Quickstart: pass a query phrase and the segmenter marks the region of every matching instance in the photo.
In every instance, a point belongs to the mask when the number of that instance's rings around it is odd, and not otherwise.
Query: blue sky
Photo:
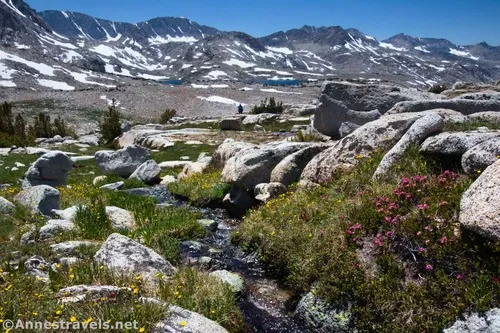
[[[457,44],[473,44],[484,41],[492,45],[500,45],[500,0],[243,0],[77,0],[26,0],[36,10],[54,9],[76,11],[101,18],[135,23],[159,16],[183,16],[199,23],[223,30],[233,30],[242,31],[258,37],[278,31],[301,27],[305,25],[324,26],[339,25],[345,28],[356,28],[379,39],[384,39],[401,32],[418,37],[439,37],[446,38]]]

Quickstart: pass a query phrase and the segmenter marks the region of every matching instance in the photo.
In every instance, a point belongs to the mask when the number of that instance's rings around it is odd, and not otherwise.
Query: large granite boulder
[[[325,135],[336,138],[340,137],[339,129],[344,122],[348,122],[359,125],[362,125],[380,118],[381,114],[378,110],[368,111],[356,111],[348,109],[342,102],[332,99],[324,94],[321,97],[321,103],[318,107],[315,112],[313,124],[314,128]]]
[[[414,122],[414,123],[393,148],[385,155],[374,173],[374,179],[385,175],[389,170],[404,154],[407,149],[413,144],[419,144],[431,135],[439,132],[443,129],[444,123],[443,118],[437,114],[428,114]]]
[[[306,166],[311,160],[315,156],[331,146],[326,144],[317,144],[304,148],[286,157],[271,171],[270,182],[279,183],[288,186],[295,182],[298,182],[303,171]]]
[[[324,85],[323,89],[323,93],[332,99],[340,101],[349,108],[355,110],[366,111],[378,109],[383,114],[399,102],[413,99],[412,97],[401,93],[401,89],[393,86],[378,84],[360,84],[343,81],[345,82],[330,82]]]
[[[488,111],[500,111],[500,103],[496,100],[480,100],[458,99],[451,100],[431,100],[409,101],[399,102],[386,113],[388,114],[392,114],[414,112],[418,112],[440,108],[445,109],[449,109],[460,112],[465,115],[470,115],[474,113]]]
[[[314,157],[305,167],[301,176],[301,185],[308,185],[311,183],[323,183],[330,180],[334,172],[339,171],[348,170],[357,165],[360,159],[367,156],[371,153],[378,149],[389,149],[397,143],[414,122],[429,113],[407,113],[409,114],[385,115],[377,120],[364,125],[336,143],[330,148],[325,150]]]
[[[39,185],[37,186],[31,187],[23,190],[15,196],[14,200],[20,204],[30,209],[32,213],[37,214],[50,215],[52,210],[59,210],[60,206],[60,192],[56,189],[50,186],[44,185]]]
[[[258,149],[257,145],[251,143],[239,141],[235,141],[234,139],[229,138],[224,140],[224,141],[216,150],[213,154],[212,164],[217,168],[223,168],[226,163],[230,158],[234,156],[239,152],[244,149]]]
[[[176,273],[176,268],[154,251],[123,235],[114,233],[108,237],[94,257],[97,262],[103,265],[108,269],[117,274],[133,276],[140,275],[144,282],[151,286],[155,286],[161,277],[169,277]]]
[[[160,176],[161,169],[155,160],[148,160],[139,166],[133,173],[129,178],[132,179],[137,179],[143,182],[148,185],[153,185],[158,184],[161,180]]]
[[[261,146],[257,149],[243,149],[227,161],[222,173],[222,181],[234,184],[251,192],[257,184],[269,182],[271,173],[278,163],[282,161],[285,157],[294,153],[310,145],[305,143],[280,142],[278,143],[273,143]]]
[[[290,115],[300,117],[313,115],[317,107],[316,105],[312,104],[294,104],[287,106],[284,111],[284,113]]]
[[[475,120],[486,121],[496,123],[500,123],[500,112],[491,111],[487,111],[485,112],[480,112],[469,115],[468,118],[471,120]]]
[[[204,153],[200,153],[198,159],[194,162],[189,163],[184,166],[182,170],[179,174],[177,178],[180,179],[185,179],[195,174],[202,173],[210,166],[212,159],[212,157]]]
[[[197,313],[180,308],[180,307],[172,305],[168,307],[169,317],[156,324],[153,329],[153,333],[227,333],[229,332],[217,323]]]
[[[277,114],[267,113],[263,113],[261,114],[252,114],[245,116],[245,117],[242,122],[243,125],[250,125],[261,124],[259,125],[265,124],[269,122],[277,120],[278,116]]]
[[[153,149],[167,149],[175,145],[175,141],[180,137],[190,137],[210,135],[215,133],[209,129],[197,128],[173,129],[165,130],[163,125],[153,124],[148,124],[146,125],[141,125],[135,126],[127,132],[123,133],[120,137],[115,140],[115,143],[118,147],[123,148],[131,145],[136,144]]]
[[[150,151],[148,149],[138,145],[131,145],[116,151],[99,151],[95,153],[95,159],[101,171],[106,174],[114,174],[126,178],[133,174],[137,168],[147,161],[152,159]]]
[[[23,187],[42,185],[46,185],[54,187],[63,186],[67,184],[68,173],[72,170],[72,163],[69,157],[65,154],[61,152],[48,152],[40,157],[28,170],[25,175],[25,179],[23,183]]]
[[[485,141],[477,145],[465,152],[462,156],[461,162],[463,170],[467,173],[473,173],[478,171],[476,170],[483,170],[494,163],[500,158],[500,137],[496,137]]]
[[[461,200],[459,220],[462,227],[472,231],[486,238],[491,239],[496,241],[500,240],[500,159],[490,166],[483,172],[463,195]]]
[[[500,137],[500,131],[475,130],[477,131],[459,132],[446,132],[430,137],[423,142],[421,146],[421,151],[434,154],[453,155],[462,155],[470,149],[484,142],[493,138]]]
[[[240,118],[227,118],[229,119],[224,119],[219,122],[220,129],[224,131],[225,130],[236,131],[240,131],[243,129],[242,124],[242,122]]]

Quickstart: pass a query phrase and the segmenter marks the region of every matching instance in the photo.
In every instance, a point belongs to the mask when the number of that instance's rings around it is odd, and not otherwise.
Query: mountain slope
[[[112,87],[118,85],[117,78],[138,78],[154,80],[177,79],[188,81],[216,81],[225,80],[256,81],[282,79],[316,80],[332,77],[361,78],[375,80],[392,80],[407,86],[424,87],[440,82],[453,82],[459,80],[477,82],[490,82],[500,77],[500,48],[483,43],[471,46],[458,46],[444,39],[416,38],[402,34],[380,41],[355,29],[344,29],[340,27],[304,27],[257,38],[241,32],[225,32],[195,23],[185,18],[161,17],[135,24],[105,20],[74,12],[48,11],[37,13],[21,0],[0,0],[0,85],[10,87],[50,88],[71,90],[92,86]]]

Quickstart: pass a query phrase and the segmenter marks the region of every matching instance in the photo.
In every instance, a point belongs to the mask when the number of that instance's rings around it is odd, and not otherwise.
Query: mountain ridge
[[[199,24],[184,17],[158,17],[138,23],[116,22],[76,12],[51,10],[37,13],[21,0],[0,0],[0,18],[6,18],[0,29],[1,50],[0,65],[9,69],[9,77],[5,74],[0,78],[11,83],[0,82],[2,86],[26,86],[16,77],[25,75],[15,66],[26,65],[26,61],[40,61],[55,70],[58,81],[62,74],[68,74],[74,81],[63,80],[67,85],[78,88],[84,84],[103,85],[102,80],[124,77],[159,80],[166,79],[180,79],[184,81],[259,81],[273,79],[295,79],[312,81],[335,77],[358,78],[373,80],[391,80],[407,86],[423,87],[442,82],[452,83],[458,80],[478,82],[492,82],[500,77],[500,48],[483,43],[467,46],[457,45],[445,39],[435,38],[418,38],[401,33],[381,41],[354,28],[345,29],[339,26],[318,27],[307,25],[257,38],[243,32],[234,31],[230,32]],[[74,83],[75,77],[87,77]],[[38,73],[37,81],[46,73]],[[92,73],[81,73],[89,69]]]

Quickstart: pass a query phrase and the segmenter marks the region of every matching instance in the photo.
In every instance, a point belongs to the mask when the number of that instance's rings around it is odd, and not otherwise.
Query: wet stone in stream
[[[182,265],[195,266],[201,270],[209,272],[224,270],[238,274],[244,279],[245,289],[237,298],[245,320],[245,333],[304,333],[308,332],[293,315],[294,305],[290,294],[281,288],[275,280],[266,278],[266,270],[258,260],[257,255],[243,252],[240,248],[231,243],[231,234],[241,221],[228,218],[226,212],[222,209],[190,207],[201,214],[201,219],[214,221],[218,225],[207,230],[207,235],[204,239],[182,242],[180,248]],[[127,193],[155,198],[158,208],[173,206],[190,206],[185,202],[177,199],[163,186],[126,190]]]

